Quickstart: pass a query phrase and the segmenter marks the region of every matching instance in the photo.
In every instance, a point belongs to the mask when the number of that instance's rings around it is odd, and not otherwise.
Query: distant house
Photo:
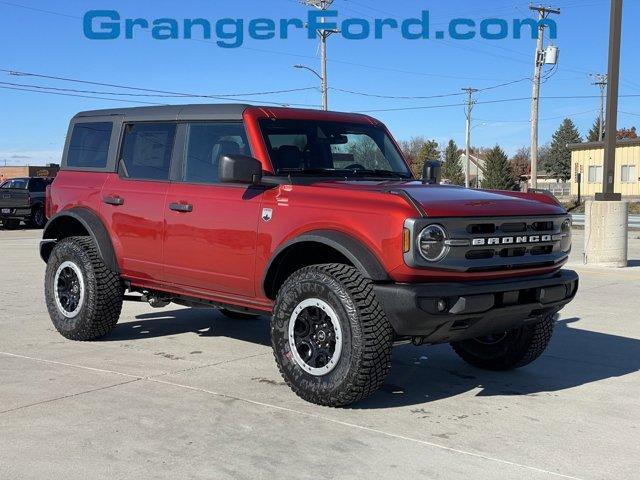
[[[472,188],[476,188],[481,187],[482,182],[485,176],[485,166],[486,160],[482,155],[469,154],[470,162],[469,183]],[[463,174],[466,176],[467,164],[466,158],[466,154],[464,152],[460,157],[460,162],[461,160]]]
[[[547,190],[557,197],[567,197],[571,195],[571,187],[569,182],[562,181],[558,180],[545,170],[538,170],[537,175],[537,189],[542,190]],[[520,176],[521,184],[527,185],[529,189],[531,185],[531,174]]]

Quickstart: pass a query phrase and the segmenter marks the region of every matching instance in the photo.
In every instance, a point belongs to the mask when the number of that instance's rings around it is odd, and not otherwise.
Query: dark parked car
[[[19,227],[21,221],[37,228],[44,228],[47,220],[45,212],[46,188],[53,181],[47,178],[33,177],[29,178],[25,177],[12,179],[5,182],[0,185],[0,218],[5,228],[12,229]]]

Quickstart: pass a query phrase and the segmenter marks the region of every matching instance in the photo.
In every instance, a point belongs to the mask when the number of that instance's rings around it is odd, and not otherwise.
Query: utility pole
[[[608,76],[607,103],[605,129],[606,127],[603,174],[603,194],[596,194],[596,200],[621,200],[621,194],[614,193],[615,164],[617,136],[617,122],[621,42],[622,12],[623,0],[611,0]]]
[[[599,134],[598,141],[601,142],[603,141],[604,133],[605,104],[606,92],[608,81],[608,76],[605,74],[593,74],[589,75],[594,79],[593,85],[600,87],[601,97],[601,103],[599,119]]]
[[[465,188],[470,188],[470,172],[471,168],[470,153],[471,129],[472,113],[475,103],[473,99],[473,94],[480,90],[470,87],[461,89],[468,93],[468,99],[465,113],[466,117],[466,158],[465,181]],[[477,181],[476,184],[477,187]]]
[[[536,189],[537,185],[538,140],[539,99],[540,95],[540,87],[542,66],[544,65],[544,32],[546,25],[542,22],[552,14],[560,14],[560,9],[548,7],[530,5],[529,9],[538,13],[538,31],[537,44],[535,58],[535,66],[533,84],[532,100],[531,135],[531,188]]]
[[[333,29],[326,29],[322,28],[317,31],[320,37],[321,71],[321,85],[323,110],[328,110],[328,83],[327,60],[327,40],[333,33],[339,33],[339,30]],[[333,4],[334,0],[300,0],[305,5],[312,6],[320,10],[325,11]],[[323,18],[321,23],[325,23]]]

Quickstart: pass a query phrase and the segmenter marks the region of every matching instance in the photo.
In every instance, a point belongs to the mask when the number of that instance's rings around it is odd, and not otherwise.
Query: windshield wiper
[[[355,173],[369,175],[374,174],[372,175],[378,176],[399,178],[406,179],[410,179],[410,176],[404,173],[386,170],[376,169],[357,169],[352,171]]]
[[[331,174],[333,175],[338,174],[343,175],[339,172],[345,172],[347,171],[328,168],[280,168],[277,170],[277,174],[293,174],[297,173],[304,174]]]
[[[410,176],[404,173],[396,172],[387,170],[373,169],[345,169],[323,168],[281,168],[277,170],[277,174],[308,174],[333,175],[343,177],[358,177],[362,176],[377,177],[388,177],[405,179],[407,180],[411,178]]]

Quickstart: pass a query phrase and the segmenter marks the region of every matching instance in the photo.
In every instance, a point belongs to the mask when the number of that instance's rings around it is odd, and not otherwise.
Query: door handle
[[[107,196],[103,198],[103,202],[106,204],[116,206],[120,206],[124,204],[124,199],[118,196]]]
[[[172,203],[169,205],[169,209],[173,211],[184,213],[189,213],[193,211],[193,205],[184,203]]]

